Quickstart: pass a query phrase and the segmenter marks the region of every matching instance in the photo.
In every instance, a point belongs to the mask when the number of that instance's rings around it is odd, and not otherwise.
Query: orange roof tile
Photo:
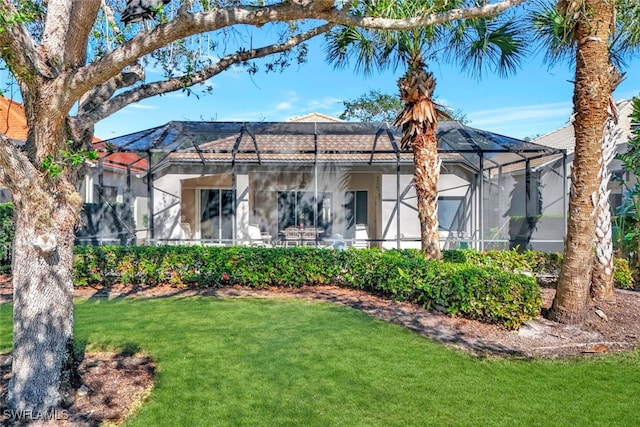
[[[27,138],[28,128],[24,108],[22,104],[10,99],[0,96],[0,133],[4,134],[10,139],[24,142]],[[101,152],[99,157],[104,158],[103,166],[126,170],[126,165],[130,165],[133,172],[143,172],[147,170],[148,162],[133,153],[111,153]],[[92,140],[95,149],[99,149],[103,148],[102,140],[94,136]]]
[[[28,127],[26,121],[25,114],[23,106],[19,103],[4,97],[0,97],[0,132],[9,138],[14,140],[25,141],[27,137]]]

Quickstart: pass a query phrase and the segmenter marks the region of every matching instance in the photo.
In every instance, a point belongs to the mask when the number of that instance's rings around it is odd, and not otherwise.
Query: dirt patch
[[[137,287],[119,285],[108,288],[83,287],[76,290],[76,296],[86,298],[152,298],[204,296],[223,298],[246,297],[273,298],[298,298],[335,303],[355,308],[376,317],[402,326],[443,344],[478,355],[530,358],[588,357],[592,355],[634,349],[640,341],[640,292],[616,290],[614,300],[590,306],[586,323],[581,326],[562,325],[539,317],[528,322],[515,332],[500,326],[461,318],[455,318],[436,311],[431,311],[405,303],[397,303],[359,291],[330,286],[315,287],[253,289],[239,286],[217,289],[186,289],[169,286]],[[153,382],[154,366],[148,357],[139,355],[87,354],[80,367],[85,386],[81,389],[75,404],[66,414],[68,418],[63,425],[76,426],[94,426],[106,421],[119,423],[150,393]],[[10,356],[0,356],[0,394],[6,386],[10,373]],[[9,301],[12,294],[9,282],[0,280],[0,302]],[[550,307],[555,289],[543,288],[543,311]]]

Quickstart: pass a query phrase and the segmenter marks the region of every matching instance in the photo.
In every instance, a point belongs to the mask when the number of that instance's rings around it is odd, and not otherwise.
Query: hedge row
[[[462,262],[475,265],[492,266],[511,271],[528,272],[538,277],[554,281],[559,275],[564,255],[557,253],[548,253],[530,250],[522,252],[514,251],[500,251],[496,250],[479,252],[471,249],[466,250],[443,251],[443,258],[450,262]],[[614,286],[623,289],[634,289],[634,284],[633,272],[626,259],[614,258]]]
[[[75,280],[78,285],[108,284],[120,282],[149,285],[168,283],[179,286],[217,287],[239,284],[258,288],[271,286],[298,287],[305,285],[331,284],[362,290],[399,301],[405,301],[443,310],[450,314],[504,325],[512,329],[535,316],[541,311],[541,294],[534,278],[492,266],[485,267],[468,262],[441,262],[426,261],[419,251],[405,251],[353,250],[339,251],[310,248],[285,248],[175,246],[103,247],[76,247]]]

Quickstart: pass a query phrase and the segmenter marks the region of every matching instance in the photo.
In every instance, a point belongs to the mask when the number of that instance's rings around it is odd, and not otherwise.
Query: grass
[[[325,303],[290,300],[187,298],[146,300],[79,300],[76,305],[76,341],[91,350],[114,348],[142,351],[151,355],[158,363],[156,386],[150,398],[126,426],[334,426],[635,426],[640,418],[640,351],[619,355],[563,361],[528,361],[476,357],[446,348],[402,328],[372,318],[355,310]],[[11,306],[0,305],[0,351],[9,351],[11,338]]]

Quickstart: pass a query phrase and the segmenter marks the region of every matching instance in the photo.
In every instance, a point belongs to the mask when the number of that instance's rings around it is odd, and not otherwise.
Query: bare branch
[[[143,69],[138,63],[136,65],[129,67],[124,71],[102,84],[95,86],[80,99],[78,110],[78,116],[82,116],[89,113],[102,105],[112,97],[116,90],[129,87],[144,79],[145,74]]]
[[[43,34],[42,45],[47,53],[49,60],[62,64],[63,57],[53,58],[52,56],[54,52],[63,52],[60,48],[63,44],[66,38],[71,22],[69,18],[72,13],[73,3],[65,0],[49,0],[47,7],[47,17]]]
[[[209,12],[181,14],[171,21],[139,34],[97,61],[68,76],[64,86],[83,92],[94,86],[107,80],[115,75],[121,70],[143,56],[171,42],[200,33],[209,32],[233,25],[242,24],[259,26],[271,22],[285,22],[308,19],[324,20],[330,23],[380,29],[405,29],[438,24],[458,19],[493,15],[528,0],[504,0],[500,2],[466,9],[455,9],[447,12],[406,19],[394,19],[363,17],[353,16],[349,11],[333,9],[333,3],[325,0],[314,0],[304,5],[288,2],[266,7],[257,7],[243,6],[215,9]]]
[[[334,25],[326,24],[292,37],[282,43],[266,46],[261,48],[237,52],[221,58],[218,62],[188,76],[172,78],[166,81],[146,84],[123,93],[109,100],[104,99],[93,103],[94,108],[78,114],[77,119],[85,123],[95,123],[111,115],[130,104],[154,96],[178,90],[203,82],[227,69],[231,66],[249,60],[264,57],[269,55],[286,51],[318,35],[328,32]]]
[[[395,19],[364,17],[354,16],[341,11],[332,12],[341,16],[335,20],[328,19],[333,22],[345,25],[384,30],[405,29],[436,25],[456,20],[496,15],[510,8],[529,1],[530,0],[504,0],[499,2],[470,8],[454,9],[446,12],[431,14],[420,17],[416,17],[404,19]]]

